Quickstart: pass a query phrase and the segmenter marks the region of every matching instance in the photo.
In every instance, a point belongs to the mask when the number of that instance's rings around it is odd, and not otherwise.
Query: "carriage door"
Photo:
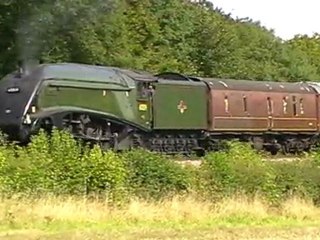
[[[152,127],[152,104],[153,92],[153,88],[150,82],[141,82],[143,81],[136,83],[138,84],[137,91],[137,104],[138,118],[138,122],[148,128]]]
[[[268,120],[268,130],[272,130],[273,126],[273,100],[272,101],[271,97],[267,97],[267,104]]]

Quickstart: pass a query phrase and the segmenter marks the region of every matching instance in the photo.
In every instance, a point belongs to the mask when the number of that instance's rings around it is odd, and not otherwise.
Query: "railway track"
[[[281,162],[288,162],[299,161],[307,159],[304,157],[295,157],[291,156],[293,157],[286,157],[270,158],[263,158],[263,161]]]
[[[288,156],[280,155],[278,156],[263,156],[262,159],[263,161],[280,162],[287,162],[302,161],[308,159],[308,157],[306,156],[298,156],[290,155]],[[188,159],[181,159],[175,160],[175,162],[185,166],[187,166],[189,165],[198,167],[202,165],[203,159],[192,159],[186,158]]]

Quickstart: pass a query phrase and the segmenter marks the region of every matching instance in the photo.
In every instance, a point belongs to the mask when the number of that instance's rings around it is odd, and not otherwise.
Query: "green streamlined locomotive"
[[[37,65],[32,68],[10,73],[0,81],[0,128],[12,139],[27,143],[31,136],[42,128],[50,132],[53,127],[69,131],[75,138],[99,144],[105,149],[124,150],[140,147],[155,151],[171,154],[188,154],[195,152],[202,154],[208,151],[218,150],[222,141],[236,138],[250,142],[258,149],[264,149],[275,153],[281,149],[287,152],[302,151],[307,150],[317,143],[319,131],[319,86],[315,83],[286,83],[190,77],[177,73],[163,73],[155,75],[149,73],[112,67],[97,66],[71,63]]]

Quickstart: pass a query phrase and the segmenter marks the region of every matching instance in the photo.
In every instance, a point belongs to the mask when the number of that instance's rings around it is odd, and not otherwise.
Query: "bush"
[[[86,183],[85,183],[87,194],[90,193],[96,194],[99,193],[108,193],[108,199],[115,201],[121,201],[124,196],[125,192],[126,182],[128,176],[128,172],[126,168],[125,162],[117,155],[111,151],[103,152],[98,146],[94,146],[94,148],[89,150],[87,155],[86,153],[82,160],[84,164],[83,169],[86,174]]]
[[[315,204],[320,204],[320,182],[319,167],[317,164],[317,160],[311,158],[299,161],[289,162],[280,162],[272,163],[273,167],[276,172],[276,176],[275,183],[278,189],[278,194],[279,192],[281,200],[289,198],[293,196],[299,196],[305,198],[312,199]]]
[[[141,150],[136,150],[127,152],[122,156],[127,163],[127,167],[129,170],[128,187],[134,196],[146,198],[159,199],[170,195],[171,194],[182,194],[188,192],[192,186],[192,175],[188,170],[172,160],[159,154]]]
[[[120,157],[111,152],[103,152],[96,145],[92,150],[82,146],[67,133],[58,131],[54,131],[50,139],[44,132],[40,132],[37,136],[33,137],[31,143],[26,147],[10,146],[0,147],[0,182],[2,193],[9,194],[13,194],[20,193],[32,195],[39,194],[71,195],[106,194],[114,198],[125,185],[126,179],[126,171],[125,166]]]
[[[275,176],[273,170],[267,163],[263,162],[262,157],[252,149],[250,145],[236,142],[229,142],[228,151],[220,152],[214,152],[205,157],[204,162],[201,168],[203,183],[208,194],[216,198],[226,197],[241,192],[253,196],[257,194],[262,195],[270,199],[276,198],[276,187],[274,184],[274,180]]]
[[[208,153],[204,158],[203,163],[200,167],[182,166],[174,161],[169,157],[139,149],[118,154],[111,151],[103,151],[97,146],[90,148],[82,145],[73,139],[70,134],[54,130],[50,138],[43,131],[32,138],[31,143],[25,147],[8,143],[4,138],[0,143],[0,192],[5,196],[19,194],[34,196],[44,194],[86,196],[90,195],[106,197],[114,203],[118,203],[130,197],[136,197],[157,200],[177,194],[195,193],[197,197],[204,197],[214,199],[226,197],[239,193],[249,196],[260,195],[272,203],[276,203],[296,195],[313,200],[315,204],[320,204],[320,177],[319,173],[320,161],[320,151],[314,153],[306,160],[290,162],[272,162],[264,161],[261,156],[247,144],[236,142],[229,142],[225,151]]]

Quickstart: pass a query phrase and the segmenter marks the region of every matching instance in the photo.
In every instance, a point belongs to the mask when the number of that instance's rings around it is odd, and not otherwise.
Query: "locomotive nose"
[[[30,91],[26,88],[27,84],[24,80],[14,75],[10,75],[1,80],[0,81],[0,131],[1,131],[10,136],[10,139],[15,140],[20,140],[21,136],[21,123],[25,108],[28,101],[30,97]]]
[[[18,109],[18,104],[19,103],[14,100],[16,98],[15,95],[19,94],[20,89],[16,86],[10,86],[9,82],[5,80],[0,80],[0,130],[5,133],[11,136],[15,136],[18,131],[19,125],[19,121],[21,114],[19,110]]]

